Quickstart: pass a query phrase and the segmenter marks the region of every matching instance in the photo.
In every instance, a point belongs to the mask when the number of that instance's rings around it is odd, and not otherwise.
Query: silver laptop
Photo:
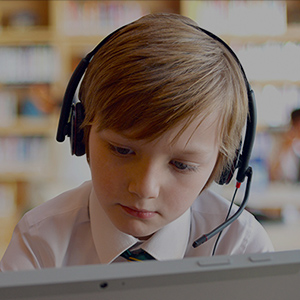
[[[257,254],[188,258],[181,260],[159,262],[155,261],[119,263],[108,265],[98,265],[82,266],[26,271],[0,273],[0,300],[10,299],[54,300],[92,300],[96,299],[107,300],[132,300],[136,299],[143,300],[151,299],[168,300],[180,299],[188,300],[199,299],[222,300],[226,299],[251,300],[255,299],[264,300],[300,300],[300,250]]]

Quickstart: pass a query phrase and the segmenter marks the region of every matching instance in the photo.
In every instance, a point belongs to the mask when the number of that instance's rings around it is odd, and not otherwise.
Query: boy
[[[223,222],[229,207],[229,202],[207,189],[214,180],[218,180],[222,171],[235,158],[235,152],[239,145],[248,110],[245,81],[239,64],[222,44],[201,31],[193,21],[181,16],[170,14],[158,14],[146,16],[126,26],[111,36],[97,52],[90,63],[80,88],[79,97],[86,113],[82,125],[88,163],[91,170],[92,180],[45,203],[27,213],[17,226],[0,266],[2,270],[14,270],[88,264],[105,264],[127,260],[121,255],[125,250],[141,248],[157,260],[180,259],[184,257],[210,255],[217,236],[197,248],[192,247],[193,241]],[[223,231],[215,254],[234,254],[269,251],[274,250],[262,226],[248,213],[244,211],[239,218]]]

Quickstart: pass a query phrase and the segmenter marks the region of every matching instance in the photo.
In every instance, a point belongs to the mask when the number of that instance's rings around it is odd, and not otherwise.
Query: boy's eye
[[[171,161],[171,163],[174,167],[180,171],[195,171],[197,170],[197,166],[195,165],[188,164],[178,161]]]
[[[116,153],[120,155],[124,155],[133,154],[134,152],[129,148],[120,147],[112,145],[110,145],[110,148]]]

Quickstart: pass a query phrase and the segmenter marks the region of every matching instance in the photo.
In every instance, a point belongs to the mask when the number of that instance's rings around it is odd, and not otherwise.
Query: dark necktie
[[[123,252],[120,256],[121,256],[127,260],[130,261],[141,261],[150,260],[154,260],[154,258],[152,256],[142,249],[138,249],[138,250],[131,251],[127,250]]]

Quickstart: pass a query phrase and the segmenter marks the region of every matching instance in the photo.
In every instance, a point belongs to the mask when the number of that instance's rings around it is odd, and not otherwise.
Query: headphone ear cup
[[[71,150],[72,155],[81,156],[85,154],[84,133],[82,129],[81,130],[81,125],[85,117],[84,108],[81,102],[77,102],[76,104],[72,104],[71,121],[71,132],[70,136]]]
[[[225,168],[224,168],[220,177],[216,182],[220,185],[229,184],[233,176],[236,169],[236,165],[235,163],[231,165],[229,165]]]
[[[239,168],[240,164],[241,156],[241,151],[242,141],[240,141],[240,145],[238,149],[236,149],[236,155],[234,159],[232,164],[228,165],[223,169],[222,173],[217,182],[220,185],[229,184],[231,180],[232,179],[236,169]]]

